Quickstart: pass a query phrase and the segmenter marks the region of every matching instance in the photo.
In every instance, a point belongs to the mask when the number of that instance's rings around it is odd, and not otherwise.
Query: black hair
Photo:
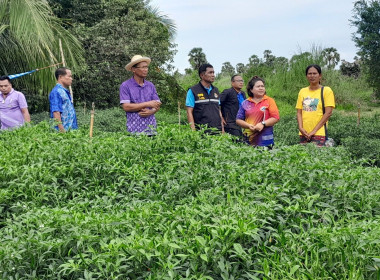
[[[265,87],[265,80],[258,76],[254,76],[254,78],[253,76],[249,82],[248,81],[247,88],[247,93],[249,97],[253,97],[253,92],[252,94],[251,90],[258,81],[262,81]]]
[[[57,69],[56,68],[55,75],[57,81],[59,77],[60,76],[65,76],[67,74],[67,70],[69,70],[69,69],[65,67],[61,67]]]
[[[11,79],[9,78],[10,77],[5,75],[0,77],[0,81],[8,80],[8,82],[12,85]]]
[[[231,77],[231,82],[233,82],[235,78],[235,77],[240,76],[242,75],[236,74]]]
[[[305,73],[306,77],[310,68],[315,68],[319,74],[322,74],[322,71],[320,66],[315,64],[314,64],[307,66]]]
[[[207,68],[213,68],[213,66],[211,64],[207,63],[203,64],[199,67],[198,71],[199,75],[199,76],[203,73],[207,71]]]

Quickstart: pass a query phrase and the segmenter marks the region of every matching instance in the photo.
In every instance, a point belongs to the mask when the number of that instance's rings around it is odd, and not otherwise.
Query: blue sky
[[[177,28],[177,34],[175,40],[177,47],[177,53],[174,59],[174,66],[184,73],[184,68],[189,68],[188,53],[193,47],[201,47],[206,55],[208,61],[214,66],[215,70],[219,72],[223,63],[229,61],[234,67],[238,63],[248,63],[248,58],[254,54],[262,57],[264,50],[269,49],[276,56],[283,56],[289,58],[301,51],[310,51],[313,45],[323,48],[330,47],[335,47],[343,59],[352,62],[357,50],[352,39],[352,33],[356,31],[355,27],[351,26],[349,21],[352,17],[353,1],[347,0],[233,0],[151,0],[150,4],[158,8],[164,14],[175,21]]]

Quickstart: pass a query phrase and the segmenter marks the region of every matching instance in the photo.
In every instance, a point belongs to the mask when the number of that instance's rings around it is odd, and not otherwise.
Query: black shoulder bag
[[[322,105],[323,115],[325,114],[325,110],[324,101],[323,92],[324,88],[322,85],[321,92],[321,99]],[[326,123],[324,125],[326,140],[328,140],[328,135]]]

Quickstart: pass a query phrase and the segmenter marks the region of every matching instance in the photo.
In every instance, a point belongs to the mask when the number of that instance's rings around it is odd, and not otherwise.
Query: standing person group
[[[239,75],[232,76],[231,81],[232,87],[223,91],[220,95],[218,89],[211,84],[215,79],[215,73],[211,64],[202,64],[199,69],[200,82],[189,89],[187,93],[186,101],[188,122],[193,130],[202,128],[206,126],[206,132],[224,131],[241,139],[244,136],[241,128],[245,128],[244,135],[245,142],[253,146],[263,146],[272,147],[274,143],[273,126],[279,119],[279,113],[275,101],[266,95],[264,81],[260,78],[256,76],[248,83],[247,90],[249,96],[248,100],[242,90],[244,83],[244,79]]]
[[[200,66],[198,72],[201,81],[189,88],[186,98],[187,116],[192,131],[202,129],[205,133],[215,134],[226,132],[244,140],[248,145],[272,148],[274,144],[274,132],[273,127],[280,119],[279,111],[273,98],[267,96],[264,79],[254,76],[247,84],[248,99],[243,90],[244,81],[241,75],[234,75],[231,79],[231,88],[225,90],[220,94],[218,88],[213,85],[215,78],[215,72],[213,66],[207,63]],[[127,131],[133,134],[139,134],[152,135],[156,134],[156,125],[155,113],[160,109],[161,103],[154,84],[146,80],[151,59],[140,55],[135,55],[125,67],[127,71],[131,71],[134,75],[120,85],[120,105],[126,113],[127,123]],[[330,87],[321,86],[322,72],[321,67],[313,64],[307,67],[305,73],[310,86],[301,89],[299,93],[296,106],[298,127],[301,144],[312,142],[319,146],[324,146],[328,138],[327,127],[329,119],[335,106],[334,94]],[[78,128],[77,119],[69,89],[73,80],[71,70],[65,67],[60,67],[55,72],[57,83],[50,93],[49,97],[50,105],[50,117],[56,121],[56,129],[61,132]],[[31,122],[25,97],[22,93],[14,90],[10,78],[3,75],[0,79],[0,115],[1,129],[8,129],[21,126],[26,122]]]
[[[189,89],[187,93],[186,101],[188,122],[193,130],[207,127],[206,132],[210,132],[210,128],[219,131],[226,132],[238,137],[242,137],[247,144],[254,146],[264,146],[272,149],[274,142],[274,132],[273,127],[280,119],[279,111],[274,99],[266,95],[265,82],[262,78],[255,76],[250,80],[247,86],[248,99],[246,99],[245,94],[242,90],[244,82],[240,75],[234,75],[231,79],[232,88],[224,90],[220,95],[218,90],[212,83],[215,79],[215,73],[211,64],[202,64],[199,69],[200,82]],[[300,90],[297,102],[297,119],[301,144],[312,142],[319,146],[324,146],[328,138],[327,129],[327,123],[335,106],[334,95],[331,88],[321,86],[322,72],[319,65],[311,65],[306,68],[306,77],[310,85]]]

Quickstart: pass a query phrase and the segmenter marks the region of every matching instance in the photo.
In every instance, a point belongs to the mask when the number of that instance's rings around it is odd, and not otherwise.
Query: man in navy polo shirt
[[[241,127],[236,124],[236,119],[237,113],[242,103],[246,98],[246,96],[242,89],[244,85],[244,79],[239,75],[233,75],[231,79],[231,88],[224,90],[220,95],[220,102],[222,115],[224,119],[225,124],[224,128],[226,133],[236,136],[241,137],[243,136]]]
[[[154,84],[146,80],[145,79],[148,73],[148,67],[151,61],[151,59],[147,57],[143,57],[140,55],[136,55],[130,60],[132,61],[125,66],[126,70],[133,72],[133,77],[122,83],[120,87],[120,103],[123,109],[126,113],[127,121],[127,131],[131,133],[138,134],[140,133],[148,135],[155,135],[156,121],[154,114],[160,109],[161,103]]]
[[[221,114],[219,106],[219,93],[218,88],[213,86],[212,83],[215,79],[215,74],[213,66],[210,64],[204,64],[199,67],[199,72],[200,82],[189,89],[187,93],[186,102],[188,123],[193,130],[199,129],[203,127],[214,128],[220,131],[223,131],[223,127]],[[206,129],[206,132],[213,132],[209,129]]]

